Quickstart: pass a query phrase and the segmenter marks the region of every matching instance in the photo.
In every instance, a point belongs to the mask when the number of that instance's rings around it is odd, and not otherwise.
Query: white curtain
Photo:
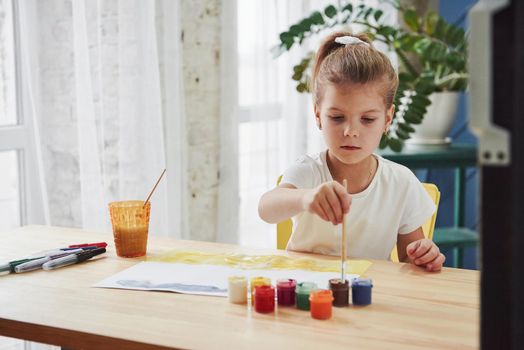
[[[44,210],[49,213],[49,223],[53,225],[80,227],[90,230],[111,231],[107,204],[112,201],[136,199],[145,200],[162,170],[168,166],[167,175],[157,188],[152,198],[150,234],[179,237],[186,228],[187,223],[184,205],[186,197],[185,124],[180,44],[181,33],[179,3],[167,0],[27,0],[19,2],[20,40],[24,56],[34,59],[25,59],[23,72],[25,117],[34,118],[38,138],[35,147],[44,172]]]
[[[259,199],[262,194],[275,186],[278,176],[296,159],[303,154],[318,152],[326,147],[315,123],[310,94],[300,94],[295,90],[296,82],[291,79],[292,69],[309,52],[315,51],[328,30],[304,42],[300,47],[295,47],[275,60],[269,50],[278,43],[279,34],[314,11],[323,11],[328,4],[338,5],[340,1],[278,0],[243,0],[238,2],[239,78],[239,142],[240,224],[239,236],[241,244],[274,248],[276,244],[276,227],[263,222],[258,216],[257,208]],[[390,11],[386,15],[390,18],[391,24],[395,23],[396,14]],[[377,1],[366,1],[368,6],[383,6]],[[353,26],[349,29],[357,33],[360,28]]]

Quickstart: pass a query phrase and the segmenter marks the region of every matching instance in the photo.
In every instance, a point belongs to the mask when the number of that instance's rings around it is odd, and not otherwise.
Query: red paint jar
[[[297,282],[293,279],[282,279],[277,281],[277,297],[278,305],[285,306],[295,306],[295,290]]]
[[[311,292],[309,299],[310,303],[311,316],[316,319],[323,320],[328,319],[332,317],[332,309],[333,295],[331,290],[316,290]]]
[[[263,285],[261,286],[256,286],[254,296],[254,307],[256,312],[263,313],[269,313],[274,312],[275,304],[275,287],[268,285]]]

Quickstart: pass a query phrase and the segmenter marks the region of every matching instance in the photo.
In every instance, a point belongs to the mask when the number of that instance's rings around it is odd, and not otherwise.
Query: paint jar
[[[311,293],[309,298],[312,318],[322,320],[326,320],[332,317],[332,309],[333,295],[331,290],[315,290],[311,292]]]
[[[340,307],[346,307],[349,303],[349,281],[344,279],[344,283],[341,279],[329,279],[329,287],[333,294],[334,299],[333,306]]]
[[[292,279],[281,279],[277,281],[277,297],[278,305],[285,306],[295,306],[295,296],[296,280]]]
[[[270,278],[258,276],[259,277],[253,277],[251,280],[250,286],[251,296],[251,302],[253,306],[254,304],[254,293],[255,289],[257,286],[268,285],[270,286],[271,284],[271,280]]]
[[[357,278],[352,280],[352,303],[355,305],[367,305],[371,304],[372,287],[373,287],[371,279],[363,279]]]
[[[255,286],[254,299],[254,308],[256,312],[263,313],[269,313],[274,312],[275,306],[275,288],[270,285]]]
[[[295,290],[296,294],[296,304],[298,309],[305,310],[309,310],[310,306],[309,297],[312,290],[317,289],[317,285],[315,283],[311,282],[300,282],[302,283],[298,283]]]
[[[246,304],[247,300],[247,281],[246,277],[242,276],[232,276],[228,278],[228,298],[230,303],[241,304]]]

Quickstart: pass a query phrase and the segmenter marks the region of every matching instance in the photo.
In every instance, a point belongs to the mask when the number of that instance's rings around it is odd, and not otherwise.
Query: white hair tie
[[[354,45],[363,44],[367,46],[369,46],[369,43],[365,42],[358,38],[353,36],[343,36],[341,37],[336,37],[334,41],[337,43],[344,45]]]

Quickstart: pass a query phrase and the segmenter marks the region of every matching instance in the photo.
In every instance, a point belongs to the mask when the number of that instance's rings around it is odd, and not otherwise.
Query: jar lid
[[[300,282],[302,283],[298,283],[296,287],[296,293],[307,294],[309,294],[311,291],[312,290],[317,288],[317,285],[313,282]]]
[[[254,292],[255,297],[259,297],[263,296],[274,297],[275,293],[275,290],[273,286],[269,285],[261,285],[255,287],[255,294]]]
[[[229,282],[233,284],[239,284],[244,285],[242,284],[247,284],[247,278],[244,276],[230,276],[228,279]]]
[[[356,278],[352,280],[352,286],[355,287],[373,287],[372,281],[373,280],[369,279]]]
[[[292,279],[281,279],[277,280],[277,287],[280,288],[295,288],[297,283],[296,280]]]
[[[349,281],[347,280],[342,281],[341,279],[336,278],[334,279],[330,279],[329,282],[330,289],[335,290],[345,290],[349,289]]]
[[[321,290],[316,290],[312,291],[309,298],[310,302],[331,302],[334,300],[332,291],[331,290],[319,289]]]
[[[257,277],[253,277],[251,280],[251,286],[252,288],[256,286],[263,285],[271,285],[271,279],[266,277],[259,276]]]

